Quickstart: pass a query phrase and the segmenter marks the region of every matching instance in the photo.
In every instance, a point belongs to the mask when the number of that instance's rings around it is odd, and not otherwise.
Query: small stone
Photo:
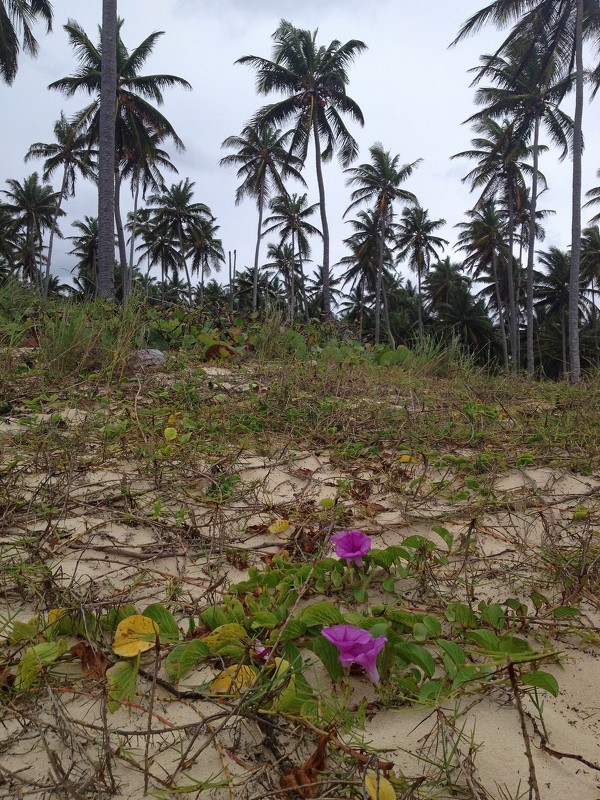
[[[167,364],[167,355],[158,349],[141,349],[134,352],[130,357],[128,361],[128,366],[134,370],[143,370],[161,369]]]

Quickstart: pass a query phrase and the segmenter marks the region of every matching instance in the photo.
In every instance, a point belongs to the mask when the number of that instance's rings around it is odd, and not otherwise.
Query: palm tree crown
[[[19,39],[21,35],[23,51],[35,57],[38,52],[38,43],[32,32],[32,24],[40,17],[46,24],[46,31],[50,32],[52,28],[53,13],[51,1],[47,0],[1,0],[0,5],[0,76],[8,85],[12,84],[16,76],[18,68],[18,56],[21,45]]]
[[[273,92],[285,95],[284,99],[262,108],[256,116],[257,120],[278,126],[294,121],[290,151],[305,161],[310,139],[314,143],[323,239],[323,314],[328,317],[331,311],[331,299],[329,295],[329,230],[326,210],[325,193],[321,162],[330,160],[336,151],[342,166],[347,167],[358,155],[358,145],[348,130],[341,115],[346,114],[360,124],[364,124],[363,114],[357,103],[347,95],[348,68],[352,62],[367,46],[361,41],[353,39],[343,44],[336,39],[326,47],[317,45],[317,31],[299,29],[283,19],[273,36],[275,43],[272,60],[253,55],[241,57],[237,63],[248,64],[256,69],[258,92],[266,95]]]

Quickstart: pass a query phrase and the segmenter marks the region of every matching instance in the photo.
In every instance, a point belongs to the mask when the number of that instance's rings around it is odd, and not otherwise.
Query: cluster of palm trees
[[[46,294],[52,289],[51,257],[65,200],[74,195],[77,176],[98,182],[99,215],[76,222],[72,253],[77,259],[75,284],[82,293],[102,297],[127,296],[138,281],[150,295],[194,304],[209,300],[252,311],[280,306],[290,319],[331,318],[335,306],[378,344],[383,334],[392,344],[433,332],[440,337],[457,336],[470,348],[497,355],[508,369],[534,371],[549,360],[546,351],[558,352],[556,369],[578,382],[581,356],[598,349],[597,292],[600,284],[598,214],[581,230],[581,164],[583,79],[586,74],[594,89],[600,84],[600,66],[584,72],[582,46],[586,35],[594,44],[600,31],[600,0],[494,0],[464,23],[455,43],[488,23],[511,28],[502,45],[473,69],[477,112],[468,121],[475,132],[470,149],[454,155],[475,164],[464,178],[478,198],[459,228],[457,247],[462,265],[441,256],[448,243],[437,234],[446,220],[433,218],[405,186],[420,160],[405,164],[379,142],[369,148],[369,161],[353,167],[359,148],[344,119],[363,125],[362,109],[347,93],[349,67],[367,46],[360,40],[319,45],[316,33],[283,20],[273,35],[272,58],[248,54],[237,61],[254,69],[258,94],[277,98],[259,109],[238,135],[224,140],[221,165],[238,169],[237,204],[248,198],[256,203],[258,214],[253,266],[231,271],[228,287],[207,279],[225,264],[225,251],[210,207],[194,199],[194,183],[188,179],[166,186],[164,172],[177,172],[166,147],[183,150],[183,142],[159,109],[165,88],[190,86],[176,75],[143,75],[140,71],[162,33],[155,32],[130,52],[123,43],[114,0],[104,0],[100,43],[94,44],[76,21],[64,26],[79,63],[76,72],[49,85],[69,96],[84,92],[91,102],[69,121],[62,114],[54,128],[55,142],[32,144],[25,158],[44,159],[41,182],[37,172],[22,182],[9,180],[0,205],[0,270],[16,272]],[[547,184],[539,168],[542,130],[560,157],[573,156],[573,226],[570,252],[550,248],[536,255],[536,243],[543,239],[542,221],[549,211],[538,209],[538,197]],[[10,84],[16,72],[20,30],[23,49],[35,54],[37,47],[30,25],[39,16],[50,30],[53,10],[47,0],[0,0],[0,25],[14,34],[0,40],[0,77]],[[345,216],[354,211],[339,278],[332,273],[327,204],[322,164],[337,155],[352,193]],[[310,151],[314,153],[318,203],[309,201],[302,172]],[[132,191],[133,211],[123,221],[120,200],[125,185]],[[323,243],[319,264],[306,271],[315,239]],[[574,120],[560,106],[572,88],[576,98]],[[415,271],[416,286],[397,277],[402,262]],[[267,243],[265,264],[260,262],[263,238],[275,235],[280,239]],[[47,182],[60,170],[62,174],[59,192]],[[600,188],[593,188],[586,206],[600,202]],[[295,192],[288,188],[290,179],[302,188]],[[153,269],[160,270],[160,283],[151,277]]]

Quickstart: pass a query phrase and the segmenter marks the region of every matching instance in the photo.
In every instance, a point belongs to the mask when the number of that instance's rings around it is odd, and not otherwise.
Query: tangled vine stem
[[[530,738],[527,730],[526,721],[526,716],[523,708],[516,670],[513,663],[509,661],[507,667],[510,682],[520,720],[521,729],[525,747],[525,751],[529,768],[529,800],[541,800],[540,792],[532,754]]]

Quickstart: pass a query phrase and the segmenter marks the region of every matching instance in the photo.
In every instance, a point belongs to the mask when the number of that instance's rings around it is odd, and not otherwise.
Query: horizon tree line
[[[257,203],[259,215],[252,279],[252,310],[258,309],[260,245],[265,234],[264,211],[273,204],[281,242],[269,245],[265,269],[279,271],[285,288],[289,319],[294,320],[296,307],[305,320],[309,314],[304,267],[310,255],[309,236],[322,238],[320,313],[326,319],[332,316],[329,228],[321,163],[336,154],[354,189],[347,212],[368,201],[374,208],[359,213],[354,234],[345,241],[354,260],[351,287],[364,311],[367,300],[373,307],[375,343],[380,342],[382,314],[387,338],[393,346],[390,293],[398,259],[406,259],[417,275],[416,307],[418,336],[425,331],[422,281],[447,242],[434,234],[445,221],[432,219],[408,188],[398,187],[419,163],[399,165],[399,159],[378,142],[370,148],[371,162],[352,168],[359,149],[343,118],[364,124],[361,107],[346,94],[349,66],[367,47],[359,40],[318,45],[317,34],[283,20],[275,32],[272,59],[251,55],[237,60],[255,69],[258,94],[284,96],[259,109],[237,137],[228,137],[222,146],[237,149],[220,163],[237,166],[241,182],[235,202],[251,196]],[[597,277],[587,249],[582,263],[581,243],[594,241],[594,227],[581,231],[581,171],[583,72],[582,41],[597,36],[600,19],[599,0],[496,0],[465,22],[453,44],[489,23],[512,30],[494,54],[483,56],[474,71],[475,103],[483,108],[469,119],[476,134],[471,150],[454,155],[477,162],[465,179],[480,195],[458,240],[478,278],[491,270],[489,312],[501,345],[503,365],[512,370],[521,369],[521,333],[524,326],[527,371],[535,373],[534,331],[540,314],[534,285],[535,243],[542,238],[536,199],[546,183],[539,167],[541,125],[563,158],[570,152],[574,161],[572,233],[567,322],[569,379],[580,380],[580,321],[588,290],[595,320]],[[98,219],[99,245],[95,280],[96,296],[114,296],[115,226],[122,297],[131,293],[137,252],[162,269],[162,275],[185,273],[188,304],[195,302],[190,275],[200,274],[199,302],[203,300],[204,279],[226,261],[211,208],[192,199],[190,179],[165,187],[163,169],[176,171],[164,143],[182,150],[184,145],[160,110],[163,89],[177,85],[190,88],[186,80],[173,75],[143,76],[139,71],[162,32],[155,32],[130,53],[122,42],[114,0],[103,0],[102,42],[95,47],[76,22],[65,26],[80,63],[79,71],[49,85],[70,95],[83,89],[93,101],[70,122],[62,116],[55,128],[55,149],[38,142],[29,149],[28,158],[45,157],[43,181],[61,165],[64,179],[58,193],[43,183],[38,192],[52,211],[34,211],[26,226],[21,272],[47,294],[51,275],[52,250],[64,199],[74,194],[76,172],[99,183],[99,195],[113,199],[110,221]],[[319,202],[298,208],[283,222],[280,211],[303,195],[287,192],[288,178],[301,182],[310,143],[314,149]],[[117,99],[107,126],[115,141],[108,151],[102,143],[102,91],[111,61],[116,71],[107,96]],[[477,261],[466,236],[486,220],[496,226],[485,261]],[[0,49],[0,75],[9,84],[15,77],[22,19],[14,18],[12,55]],[[40,0],[19,2],[27,11],[27,26],[38,16],[51,30],[51,5]],[[123,180],[130,184],[135,208],[126,225],[121,220],[120,197]],[[308,208],[320,214],[321,228],[293,217]],[[576,96],[574,121],[559,106],[574,87]],[[600,64],[586,72],[594,94],[600,82]],[[31,27],[23,28],[23,49],[35,54]],[[138,219],[148,238],[142,246],[135,246]],[[404,204],[399,223],[395,221],[393,203],[399,200]],[[600,201],[600,189],[592,188],[586,206]],[[38,181],[36,172],[22,185],[33,192]],[[50,231],[46,255],[42,241],[42,231]],[[143,201],[148,191],[148,209],[138,208],[140,192]],[[0,11],[6,17],[12,6],[1,0]],[[7,199],[18,190],[17,182],[9,183]],[[126,251],[125,226],[130,231],[129,256]],[[524,276],[520,261],[526,251],[527,262]],[[101,241],[110,252],[108,268]]]

